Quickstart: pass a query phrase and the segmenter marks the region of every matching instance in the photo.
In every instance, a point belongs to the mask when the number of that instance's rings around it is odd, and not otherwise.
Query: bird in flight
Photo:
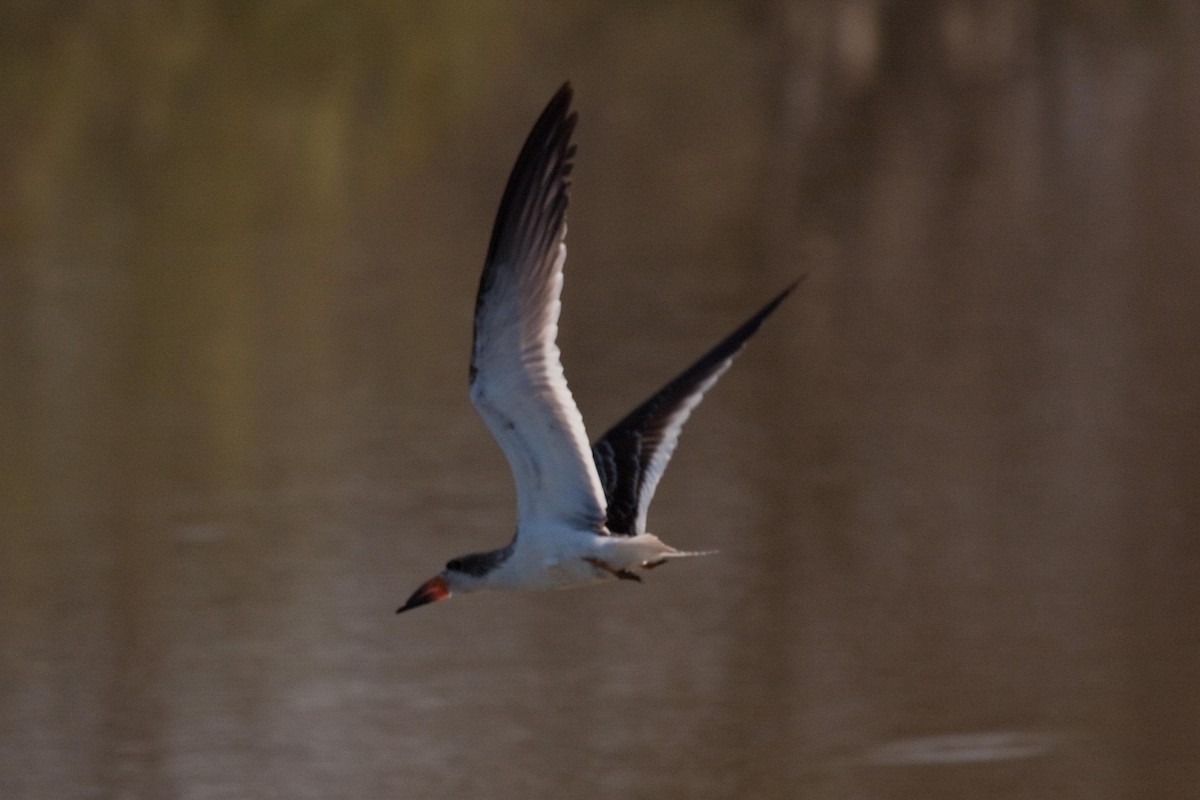
[[[671,559],[704,554],[677,550],[646,531],[647,510],[686,419],[748,340],[800,281],[788,286],[703,356],[630,413],[589,448],[583,420],[565,380],[556,339],[562,288],[569,181],[575,148],[571,140],[577,117],[571,110],[572,90],[568,82],[558,90],[538,119],[519,154],[500,202],[476,299],[473,348],[469,372],[470,398],[509,461],[516,485],[518,520],[515,537],[504,548],[453,558],[439,574],[422,584],[397,611],[404,612],[461,593],[484,589],[537,590],[573,587],[613,579],[640,581],[637,570],[649,570]]]

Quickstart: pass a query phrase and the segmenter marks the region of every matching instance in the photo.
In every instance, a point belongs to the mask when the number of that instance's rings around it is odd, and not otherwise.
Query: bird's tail
[[[677,558],[703,556],[714,555],[719,553],[719,550],[692,551],[683,551],[675,550],[672,552],[664,553],[662,558],[670,559]]]
[[[668,560],[678,558],[713,555],[719,552],[715,550],[699,551],[680,551],[672,548],[670,551],[661,553],[651,560],[642,563],[642,568],[647,569],[651,569],[665,564]]]

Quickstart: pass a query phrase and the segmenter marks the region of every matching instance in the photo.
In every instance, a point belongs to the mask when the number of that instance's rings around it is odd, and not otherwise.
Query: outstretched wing
[[[537,521],[560,521],[600,528],[604,518],[603,494],[589,451],[583,421],[565,380],[556,341],[565,254],[565,216],[574,145],[570,142],[577,116],[569,111],[573,90],[565,83],[550,101],[527,138],[511,174],[498,211],[477,297],[469,397],[506,455],[516,482],[519,528]]]
[[[607,501],[607,529],[617,535],[635,535],[645,532],[647,511],[658,483],[675,449],[683,425],[704,395],[730,366],[734,357],[764,321],[798,284],[799,279],[779,294],[711,350],[618,423],[593,445],[592,454]]]

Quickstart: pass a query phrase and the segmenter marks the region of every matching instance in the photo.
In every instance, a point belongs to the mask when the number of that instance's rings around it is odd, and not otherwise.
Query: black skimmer
[[[470,399],[507,456],[516,484],[518,519],[516,536],[504,548],[455,558],[436,576],[422,584],[397,612],[403,612],[459,593],[485,589],[548,589],[572,587],[611,579],[642,580],[635,570],[653,568],[675,558],[705,554],[677,550],[646,531],[647,510],[686,419],[747,341],[799,282],[787,287],[717,345],[614,426],[589,449],[584,423],[565,380],[556,340],[565,255],[565,216],[574,147],[571,140],[577,117],[570,109],[572,92],[569,82],[554,95],[529,134],[510,176],[498,210],[476,300],[473,349],[469,373]]]

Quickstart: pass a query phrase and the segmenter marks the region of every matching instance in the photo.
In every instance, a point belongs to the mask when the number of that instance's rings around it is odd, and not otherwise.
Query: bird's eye
[[[462,571],[462,564],[460,559],[453,559],[446,564],[446,569],[454,571]]]

